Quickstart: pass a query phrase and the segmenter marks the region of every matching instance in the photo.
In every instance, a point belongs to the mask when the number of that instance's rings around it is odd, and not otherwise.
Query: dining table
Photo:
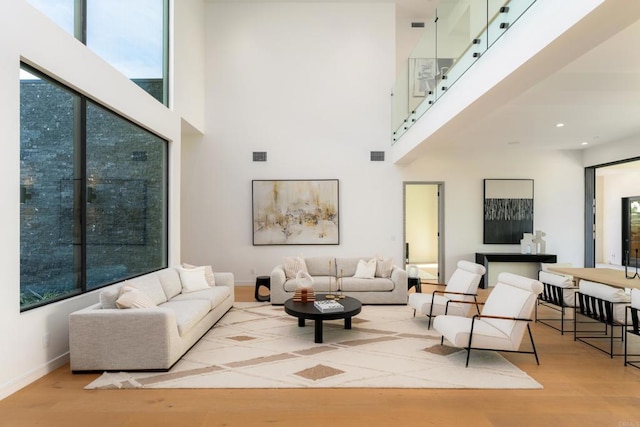
[[[583,268],[561,267],[548,267],[549,271],[566,275],[573,276],[576,282],[581,279],[604,284],[619,288],[640,289],[640,277],[636,273],[635,268],[629,270],[626,275],[625,270],[620,269],[606,268]],[[628,273],[629,276],[636,275],[632,278],[627,278]]]

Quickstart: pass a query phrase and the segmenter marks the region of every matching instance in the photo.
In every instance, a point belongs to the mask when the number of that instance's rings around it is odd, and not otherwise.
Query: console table
[[[487,288],[489,283],[489,271],[490,263],[533,263],[537,264],[537,272],[539,269],[539,263],[557,263],[557,256],[553,254],[538,254],[504,253],[475,253],[475,262],[484,266],[486,270],[486,272],[480,282],[480,288]]]

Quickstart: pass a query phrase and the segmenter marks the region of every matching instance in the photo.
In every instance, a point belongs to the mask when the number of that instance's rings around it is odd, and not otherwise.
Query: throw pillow
[[[376,260],[377,259],[373,258],[367,262],[363,260],[359,260],[355,273],[353,277],[358,278],[362,278],[371,279],[375,277],[376,267]]]
[[[208,265],[209,266],[204,266],[204,271],[205,279],[209,285],[211,287],[215,286],[215,277],[212,268],[212,266]],[[187,269],[197,268],[197,266],[192,265],[184,263],[183,262],[182,266]]]
[[[202,267],[188,268],[178,268],[182,286],[182,293],[188,293],[202,290],[210,288],[208,283],[205,278],[205,268],[203,265]]]
[[[105,289],[101,291],[99,296],[99,300],[103,309],[114,309],[118,308],[116,304],[116,301],[120,295],[121,290],[122,286],[112,286]]]
[[[119,296],[116,302],[116,307],[121,309],[150,308],[157,307],[157,305],[143,292],[138,289],[128,286],[124,285],[120,290]]]
[[[285,274],[287,279],[295,279],[299,271],[304,271],[302,272],[308,273],[308,272],[304,258],[301,256],[296,257],[284,257],[284,266]]]
[[[376,262],[376,268],[375,277],[386,278],[390,278],[393,267],[393,259],[389,258],[384,260],[382,257],[377,257]]]

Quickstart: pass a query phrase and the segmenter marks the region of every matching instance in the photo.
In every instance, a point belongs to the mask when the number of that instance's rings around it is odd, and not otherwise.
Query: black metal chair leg
[[[530,329],[530,325],[528,324],[527,323],[527,327],[533,350],[534,355],[536,360],[537,365],[539,365],[539,361],[536,348],[534,342],[532,335],[532,333]]]

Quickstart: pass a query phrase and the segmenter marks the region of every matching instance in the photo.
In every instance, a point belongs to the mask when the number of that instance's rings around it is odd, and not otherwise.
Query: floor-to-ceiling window
[[[20,310],[33,308],[127,278],[167,267],[167,142],[83,96],[76,93],[24,64],[21,69],[20,92],[21,141],[20,160],[20,218],[21,222],[20,255],[21,278],[20,289]]]
[[[168,105],[168,22],[169,0],[27,0],[35,7],[41,11],[66,31],[73,35],[115,68],[165,105]]]

